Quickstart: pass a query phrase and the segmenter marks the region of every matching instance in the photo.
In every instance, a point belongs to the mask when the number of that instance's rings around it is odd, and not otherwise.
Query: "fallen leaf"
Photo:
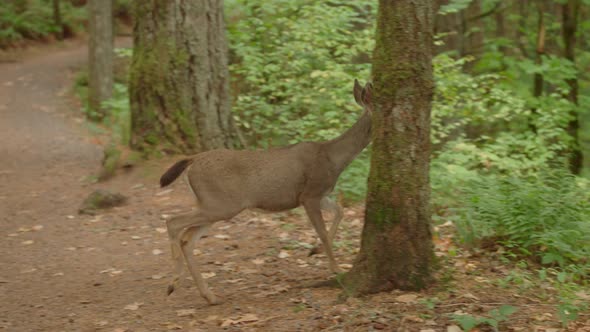
[[[53,276],[62,276],[65,274],[63,272],[59,272],[52,275]]]
[[[126,310],[136,311],[137,310],[143,305],[143,302],[134,302],[134,303],[127,305],[123,308]]]
[[[43,229],[45,227],[42,225],[36,225],[32,227],[32,230],[35,231],[39,231]]]
[[[352,264],[348,264],[344,263],[343,264],[339,264],[339,267],[345,269],[350,269],[352,268]]]
[[[260,265],[265,263],[265,259],[261,258],[257,258],[253,260],[252,259],[252,263],[254,263],[256,265]]]
[[[461,297],[474,300],[477,301],[479,301],[479,298],[474,295],[470,293],[466,293],[459,296]]]
[[[152,275],[151,278],[155,280],[158,280],[164,278],[164,275],[158,274],[154,275]]]
[[[142,238],[139,236],[135,235],[130,237],[132,238],[131,239],[135,240],[139,240]]]
[[[447,332],[463,332],[461,328],[456,325],[449,325],[451,326],[447,326]]]
[[[32,240],[27,240],[22,242],[20,242],[24,245],[30,245],[34,243],[34,241]]]
[[[225,240],[228,240],[230,237],[227,235],[223,234],[218,234],[214,235],[214,238]]]
[[[182,330],[183,327],[180,325],[170,322],[163,322],[165,323],[160,323],[160,325],[164,326],[169,330]]]
[[[160,255],[164,252],[162,250],[158,249],[154,249],[153,251],[152,249],[152,254],[155,255]]]
[[[408,303],[414,303],[418,297],[417,295],[413,294],[402,294],[404,295],[397,296],[395,299],[397,302]]]
[[[181,309],[176,311],[178,317],[181,317],[192,316],[197,313],[195,309]]]
[[[113,276],[121,274],[124,271],[120,270],[116,270],[115,268],[108,268],[110,269],[103,270],[98,273],[103,274],[109,273],[108,274],[111,276]]]
[[[222,322],[221,327],[228,327],[234,325],[245,324],[257,321],[260,319],[255,315],[253,314],[245,314],[245,315],[234,318],[227,319]]]
[[[166,195],[172,192],[174,190],[172,189],[167,189],[162,191],[161,191],[155,194],[155,196],[161,196]]]
[[[216,274],[215,272],[205,272],[201,273],[201,274],[204,279],[208,279],[213,277],[217,275]]]
[[[234,284],[245,280],[243,279],[239,278],[241,279],[230,279],[222,281],[222,283],[227,283]]]
[[[163,227],[159,227],[155,229],[158,233],[166,233],[167,231],[167,229]]]
[[[283,250],[281,250],[278,255],[278,257],[282,259],[290,257],[290,254],[287,252]]]
[[[201,255],[202,253],[202,251],[198,249],[193,249],[193,255],[196,256]]]
[[[411,316],[406,316],[402,319],[405,321],[407,321],[417,323],[424,323],[424,319],[421,318],[417,316],[409,315]]]

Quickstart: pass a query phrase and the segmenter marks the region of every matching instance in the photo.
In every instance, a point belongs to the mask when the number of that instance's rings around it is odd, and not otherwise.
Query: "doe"
[[[322,142],[303,142],[293,145],[265,150],[232,150],[222,149],[207,151],[177,162],[164,173],[160,180],[161,188],[169,185],[186,170],[187,181],[195,196],[198,208],[193,212],[174,217],[167,221],[167,227],[175,269],[175,275],[168,287],[168,294],[172,294],[183,273],[183,257],[201,295],[211,304],[220,303],[201,275],[192,255],[192,248],[212,224],[218,221],[230,219],[245,209],[259,209],[271,212],[285,211],[303,206],[325,249],[331,271],[336,274],[339,270],[333,256],[332,243],[342,216],[342,211],[339,205],[328,198],[342,172],[371,141],[372,85],[368,82],[363,88],[355,79],[353,91],[354,99],[364,110],[361,116],[352,127],[335,139]],[[321,210],[332,210],[334,218],[329,232],[327,232]]]

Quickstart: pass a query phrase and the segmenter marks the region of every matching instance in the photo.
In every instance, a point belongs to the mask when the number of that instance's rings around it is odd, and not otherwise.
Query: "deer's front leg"
[[[320,204],[320,200],[311,200],[303,203],[304,208],[306,212],[324,247],[329,261],[330,270],[334,273],[339,273],[341,272],[335,261],[333,256],[332,245],[325,227],[325,223],[322,216],[321,211]]]
[[[340,223],[343,217],[343,212],[341,206],[337,203],[332,200],[328,197],[324,197],[320,203],[320,207],[322,211],[329,211],[333,216],[330,228],[328,232],[328,239],[333,249],[334,240]],[[325,250],[321,244],[317,244],[309,251],[309,256],[323,252]]]

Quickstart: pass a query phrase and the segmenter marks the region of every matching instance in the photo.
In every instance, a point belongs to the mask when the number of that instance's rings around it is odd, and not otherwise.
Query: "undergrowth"
[[[462,204],[452,209],[452,218],[455,222],[460,240],[469,245],[476,245],[487,240],[492,240],[508,249],[517,257],[527,257],[544,266],[557,268],[568,273],[573,281],[581,281],[590,274],[590,200],[588,182],[558,169],[546,169],[536,174],[527,176],[502,175],[488,175],[470,179],[463,188]]]
[[[58,35],[64,32],[68,35],[72,35],[84,29],[83,25],[86,20],[86,7],[77,7],[68,1],[60,1],[61,25],[59,27],[54,18],[53,9],[50,2],[42,0],[30,0],[26,1],[18,0],[3,0],[0,10],[0,48],[8,47],[25,40],[39,40]]]

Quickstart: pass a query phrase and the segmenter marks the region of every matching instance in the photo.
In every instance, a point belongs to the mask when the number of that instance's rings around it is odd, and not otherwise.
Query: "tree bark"
[[[576,106],[571,113],[571,117],[568,126],[568,132],[574,141],[571,150],[569,163],[572,174],[580,174],[583,163],[582,155],[579,143],[579,117],[577,109],[578,101],[578,82],[577,78],[572,78],[567,80],[570,90],[566,98]],[[568,0],[562,7],[562,33],[564,44],[564,56],[575,65],[575,57],[576,37],[577,23],[580,4],[579,0]]]
[[[130,98],[132,118],[132,148],[145,151],[157,146],[173,152],[192,153],[216,148],[231,147],[232,120],[231,122],[228,64],[228,54],[223,17],[223,1],[208,0],[180,1],[157,0],[151,1],[134,0],[134,47],[130,78]]]
[[[536,65],[540,67],[542,64],[543,59],[542,57],[545,52],[545,33],[544,12],[544,8],[542,0],[537,3],[537,13],[538,17],[537,22],[537,35],[535,57],[535,61]],[[534,76],[533,91],[533,95],[537,98],[541,97],[543,93],[544,82],[544,78],[542,73],[535,73]],[[537,128],[535,122],[538,109],[534,108],[530,110],[534,118],[529,122],[529,128],[535,133],[537,132]]]
[[[89,106],[93,112],[92,118],[101,119],[105,116],[101,103],[111,97],[113,84],[113,39],[112,16],[112,1],[108,0],[90,0],[88,4],[89,12],[89,93]]]
[[[60,0],[52,0],[54,25],[55,24],[58,30],[56,31],[56,35],[57,39],[62,40],[65,36],[64,29],[61,16],[60,5]]]
[[[343,277],[342,282],[348,293],[357,295],[385,291],[395,288],[407,290],[420,290],[431,283],[431,266],[433,255],[430,225],[429,199],[430,113],[434,88],[432,66],[433,40],[433,10],[431,0],[380,0],[377,20],[376,43],[373,56],[373,71],[374,87],[373,146],[368,188],[365,219],[360,252],[351,271]]]

